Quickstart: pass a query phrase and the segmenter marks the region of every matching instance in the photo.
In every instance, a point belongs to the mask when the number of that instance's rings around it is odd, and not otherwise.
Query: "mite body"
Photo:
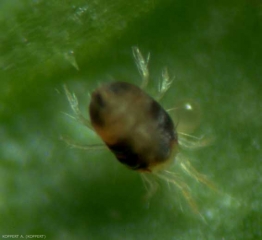
[[[152,98],[142,90],[136,86],[125,82],[113,82],[102,86],[93,92],[89,109],[91,123],[97,133],[103,140],[108,147],[115,155],[119,161],[134,170],[145,171],[151,172],[166,164],[176,150],[177,142],[177,135],[172,120],[165,110]]]
[[[102,139],[107,147],[111,150],[119,161],[132,169],[140,172],[146,186],[148,185],[150,196],[155,190],[155,183],[150,180],[151,176],[155,176],[178,188],[191,206],[197,213],[198,211],[190,192],[190,187],[174,172],[167,170],[166,165],[173,162],[176,155],[176,166],[180,166],[183,172],[200,182],[211,187],[213,186],[205,177],[192,167],[189,161],[177,154],[180,147],[190,148],[198,148],[206,145],[206,141],[185,133],[177,132],[172,120],[167,112],[178,109],[174,108],[165,111],[158,102],[170,87],[172,82],[169,78],[168,73],[166,68],[164,68],[158,91],[158,95],[155,100],[147,94],[144,90],[148,83],[149,77],[148,67],[149,55],[145,60],[138,48],[134,46],[133,51],[134,58],[142,79],[142,83],[140,88],[132,84],[124,82],[116,82],[104,84],[99,87],[92,93],[89,108],[89,113],[90,119],[86,119],[82,114],[78,106],[78,101],[75,95],[70,93],[65,85],[64,88],[71,107],[75,114],[75,118],[81,122],[90,129],[95,131]],[[83,149],[101,149],[101,144],[96,145],[80,146],[64,139],[70,146]],[[184,109],[191,111],[192,107]]]

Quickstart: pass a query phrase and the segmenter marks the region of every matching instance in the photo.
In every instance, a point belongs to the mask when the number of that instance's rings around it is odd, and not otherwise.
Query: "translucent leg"
[[[159,186],[158,185],[156,181],[150,174],[146,173],[142,173],[141,176],[143,183],[147,191],[147,193],[145,197],[146,200],[149,200],[156,192]]]
[[[159,90],[158,88],[159,94],[158,92],[157,100],[158,100],[162,99],[166,92],[168,91],[172,84],[173,80],[174,79],[170,79],[167,68],[164,68],[162,72],[162,78],[159,84]]]
[[[214,138],[210,137],[208,138],[203,136],[199,137],[198,137],[188,134],[180,132],[178,132],[179,137],[178,139],[180,146],[181,146],[187,149],[196,149],[204,147],[211,145],[214,141]]]
[[[102,144],[98,144],[86,145],[81,145],[74,142],[66,137],[62,136],[59,138],[66,143],[67,143],[70,148],[75,148],[85,150],[103,150],[107,148],[106,145]]]
[[[63,86],[68,100],[71,107],[75,115],[75,117],[68,115],[71,117],[79,121],[90,129],[93,130],[93,129],[89,120],[84,117],[79,109],[78,105],[78,101],[77,98],[74,93],[70,93],[65,84],[64,86]],[[72,148],[75,148],[85,150],[93,150],[106,149],[106,145],[102,144],[82,145],[78,144],[67,138],[68,137],[61,136],[60,139],[66,143]]]
[[[148,65],[150,57],[150,53],[148,54],[146,59],[144,59],[144,58],[140,51],[138,47],[133,47],[132,50],[133,50],[133,54],[137,67],[142,78],[142,82],[141,87],[143,89],[147,87],[149,80],[149,74]],[[164,68],[162,72],[162,78],[159,84],[159,86],[157,100],[159,100],[163,97],[170,87],[173,81],[173,79],[170,79],[167,69],[168,68]]]
[[[175,176],[167,176],[171,173],[169,172],[165,172],[165,171],[162,173],[158,173],[156,174],[159,178],[164,180],[169,184],[173,185],[174,186],[181,191],[181,192],[183,196],[186,200],[195,213],[200,214],[197,206],[191,194],[191,190],[188,185],[184,182],[180,180]]]
[[[150,52],[147,56],[146,60],[145,60],[140,51],[138,48],[139,47],[133,46],[135,47],[132,47],[133,54],[135,61],[136,64],[140,74],[142,78],[142,82],[141,87],[143,89],[147,87],[149,80],[149,76],[148,65],[150,57]]]
[[[78,104],[78,100],[74,93],[70,93],[70,92],[66,86],[65,84],[64,86],[63,86],[68,100],[71,107],[76,117],[71,117],[79,121],[90,129],[93,130],[93,129],[89,120],[84,117],[79,109]]]
[[[191,164],[188,160],[182,159],[184,160],[180,162],[180,165],[183,171],[189,175],[189,176],[193,178],[197,181],[200,182],[205,185],[212,189],[217,191],[217,190],[213,183],[204,175],[198,172]]]

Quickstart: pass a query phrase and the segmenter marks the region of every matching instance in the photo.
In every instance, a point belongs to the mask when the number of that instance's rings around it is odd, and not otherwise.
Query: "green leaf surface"
[[[134,0],[130,1],[80,0],[69,1],[53,0],[25,0],[15,1],[1,0],[0,8],[0,239],[12,235],[45,235],[47,239],[129,239],[200,240],[262,239],[261,216],[262,207],[261,170],[262,73],[261,69],[262,57],[262,5],[260,1],[206,1]],[[126,81],[138,85],[141,81],[132,56],[131,46],[138,46],[145,57],[148,52],[152,54],[149,63],[150,81],[148,92],[155,95],[163,67],[167,67],[171,76],[175,76],[173,84],[161,103],[166,108],[172,108],[185,101],[193,102],[200,110],[201,120],[190,119],[191,123],[200,126],[192,134],[196,136],[206,135],[215,140],[213,144],[195,151],[182,151],[196,169],[208,177],[217,186],[217,192],[187,176],[183,177],[199,209],[200,214],[194,213],[178,189],[163,182],[151,200],[145,201],[146,190],[138,173],[124,168],[108,150],[85,151],[68,147],[59,137],[64,136],[83,144],[102,143],[97,135],[68,116],[73,115],[62,87],[64,83],[78,97],[81,111],[88,117],[88,94],[101,84],[114,80]]]

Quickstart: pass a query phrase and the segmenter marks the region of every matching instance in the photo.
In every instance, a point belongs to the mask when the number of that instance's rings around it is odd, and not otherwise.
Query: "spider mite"
[[[142,78],[142,83],[140,88],[132,84],[124,82],[115,82],[103,84],[91,93],[91,100],[89,106],[89,112],[90,120],[85,118],[80,111],[78,107],[78,101],[75,95],[70,93],[66,86],[64,86],[67,97],[77,119],[89,128],[96,132],[119,161],[130,169],[138,171],[142,173],[142,178],[149,188],[149,195],[153,193],[156,187],[155,183],[151,180],[151,176],[155,176],[166,181],[179,189],[193,209],[197,211],[197,208],[191,196],[189,186],[183,181],[176,177],[176,174],[168,170],[170,164],[176,161],[183,171],[197,180],[207,185],[210,185],[207,179],[202,175],[196,171],[186,159],[181,160],[177,159],[177,155],[181,147],[194,148],[202,145],[201,140],[193,136],[182,133],[177,133],[176,128],[167,111],[158,103],[170,87],[172,82],[165,67],[162,73],[162,78],[159,85],[158,94],[155,99],[148,95],[144,90],[148,84],[149,78],[148,64],[150,55],[145,59],[137,47],[133,47],[133,54],[137,67]],[[72,143],[65,139],[71,146],[79,148],[90,149],[101,148],[101,145],[96,145],[80,146]]]

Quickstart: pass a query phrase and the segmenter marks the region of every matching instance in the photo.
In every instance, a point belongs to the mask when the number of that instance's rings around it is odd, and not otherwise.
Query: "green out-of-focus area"
[[[167,0],[133,0],[129,1],[85,0],[0,0],[0,7],[0,238],[4,239],[13,235],[45,235],[47,239],[64,239],[160,240],[237,240],[262,239],[262,145],[262,47],[262,2],[258,0],[219,1]],[[210,188],[187,176],[182,177],[199,209],[199,213],[194,212],[178,189],[163,181],[159,183],[158,191],[149,199],[145,198],[147,191],[139,174],[120,164],[108,150],[94,150],[86,151],[72,148],[60,140],[61,136],[81,144],[91,144],[102,143],[97,135],[70,117],[72,113],[63,89],[64,84],[77,95],[82,113],[88,117],[89,93],[102,83],[117,80],[125,81],[140,85],[140,76],[135,65],[131,50],[132,46],[138,46],[143,54],[151,53],[149,66],[151,77],[149,92],[156,92],[163,67],[167,67],[171,76],[175,76],[174,83],[162,102],[164,107],[173,108],[179,103],[189,101],[198,106],[201,117],[198,128],[190,134],[197,136],[207,136],[214,140],[207,147],[182,153],[198,171],[207,176],[217,188]]]

